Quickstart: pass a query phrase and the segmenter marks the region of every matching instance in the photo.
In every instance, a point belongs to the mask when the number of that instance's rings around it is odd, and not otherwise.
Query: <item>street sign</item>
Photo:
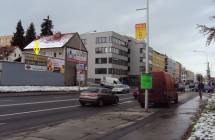
[[[141,24],[136,24],[135,27],[135,35],[137,40],[142,40],[146,38],[147,34],[146,23],[139,23]]]
[[[152,75],[147,73],[145,73],[141,75],[141,89],[152,89]]]

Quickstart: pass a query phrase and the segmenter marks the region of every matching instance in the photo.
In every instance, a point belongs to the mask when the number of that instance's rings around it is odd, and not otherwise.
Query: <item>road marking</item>
[[[10,102],[14,100],[12,100],[0,100],[0,102]]]
[[[120,104],[124,104],[134,102],[132,101],[127,101],[119,103]]]
[[[130,94],[114,94],[120,97],[122,96],[126,96],[127,95],[128,96],[133,94],[128,93]]]
[[[56,108],[52,108],[40,110],[37,110],[25,112],[21,112],[8,114],[4,114],[0,115],[0,117],[5,117],[9,116],[20,115],[34,113],[42,112],[49,111],[57,110],[64,109],[72,108],[81,107],[81,105],[75,105],[73,106],[68,106]],[[127,101],[119,103],[120,104],[125,104],[133,102],[134,101]]]
[[[3,125],[7,124],[5,123],[0,123],[0,126]]]
[[[21,112],[17,113],[6,114],[0,115],[0,117],[5,117],[9,116],[20,115],[34,113],[42,112],[49,111],[58,110],[62,109],[66,109],[71,108],[80,107],[80,105],[77,105],[73,106],[68,106],[56,108],[45,109],[41,110],[37,110],[25,112]]]
[[[133,121],[127,123],[123,124],[122,124],[116,127],[116,129],[121,129],[129,126],[135,123],[136,122],[131,122]]]
[[[27,105],[40,104],[51,103],[60,102],[73,101],[78,101],[78,99],[64,99],[66,100],[61,100],[47,101],[35,102],[31,102],[16,104],[12,104],[0,105],[0,107],[4,107],[17,106]]]
[[[122,100],[133,99],[135,98],[133,97],[131,98],[123,98],[119,100],[121,101]]]

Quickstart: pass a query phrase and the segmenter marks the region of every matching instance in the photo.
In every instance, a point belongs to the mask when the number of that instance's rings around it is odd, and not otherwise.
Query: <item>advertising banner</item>
[[[67,61],[78,64],[78,63],[81,64],[86,64],[87,62],[87,53],[83,51],[77,50],[71,48],[67,48]]]
[[[47,57],[45,56],[43,56],[31,54],[26,53],[25,56],[25,70],[41,71],[47,71]]]
[[[138,40],[142,40],[146,38],[147,34],[146,23],[139,23],[141,24],[136,24],[135,27],[135,31],[136,39]]]
[[[47,67],[48,71],[55,72],[64,73],[65,67],[65,61],[61,59],[49,58],[48,59]]]

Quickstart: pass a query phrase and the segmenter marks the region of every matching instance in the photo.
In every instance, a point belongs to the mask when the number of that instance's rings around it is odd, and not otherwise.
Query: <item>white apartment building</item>
[[[129,75],[132,76],[138,76],[145,72],[146,55],[146,43],[143,41],[138,41],[135,39],[131,37],[129,37],[128,45],[129,47],[129,65]],[[152,71],[152,49],[150,46],[149,51],[149,71]]]
[[[124,36],[112,31],[106,31],[108,32],[89,33],[81,34],[81,38],[85,45],[87,49],[88,53],[88,79],[94,80],[98,83],[104,76],[119,78],[127,77],[128,73],[128,37]]]

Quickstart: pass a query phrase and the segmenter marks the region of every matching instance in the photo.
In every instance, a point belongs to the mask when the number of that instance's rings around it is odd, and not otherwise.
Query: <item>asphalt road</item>
[[[78,101],[78,93],[73,95],[59,95],[39,96],[17,97],[8,97],[0,98],[0,137],[9,135],[17,132],[21,132],[26,130],[40,128],[49,125],[53,125],[69,119],[85,117],[90,116],[96,113],[113,109],[113,108],[129,106],[133,102],[137,102],[133,98],[131,94],[123,94],[119,95],[120,99],[119,105],[106,106],[101,108],[97,107],[81,107]]]

